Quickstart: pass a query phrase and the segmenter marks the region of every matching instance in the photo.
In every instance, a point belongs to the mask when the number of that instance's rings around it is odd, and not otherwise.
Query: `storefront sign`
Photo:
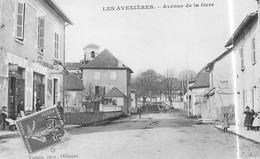
[[[46,62],[39,60],[36,61],[41,64],[45,67],[50,68],[48,69],[53,69],[54,68],[53,65],[50,64]]]
[[[16,121],[16,124],[19,131],[20,136],[22,139],[24,143],[29,154],[36,152],[58,143],[62,141],[64,137],[65,131],[63,127],[64,125],[60,118],[58,111],[56,107],[52,107],[47,109],[46,109],[31,115],[27,116]]]
[[[16,64],[10,64],[9,67],[9,71],[14,72],[14,71],[18,71],[18,65]]]

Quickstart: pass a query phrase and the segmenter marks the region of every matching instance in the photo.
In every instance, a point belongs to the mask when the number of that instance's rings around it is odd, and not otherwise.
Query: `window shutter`
[[[59,34],[55,33],[55,37],[54,41],[55,39],[54,48],[54,57],[58,59],[59,57]]]
[[[45,19],[43,17],[39,17],[38,20],[38,49],[42,52],[43,52],[44,46],[44,33]]]
[[[23,40],[24,36],[24,17],[25,13],[24,15],[25,4],[23,3],[19,3],[18,1],[17,16],[17,24],[16,33],[16,37],[21,40]]]

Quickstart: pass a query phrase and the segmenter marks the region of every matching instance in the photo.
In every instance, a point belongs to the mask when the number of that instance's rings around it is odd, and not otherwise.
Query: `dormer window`
[[[91,53],[91,58],[95,58],[95,52],[93,50]]]

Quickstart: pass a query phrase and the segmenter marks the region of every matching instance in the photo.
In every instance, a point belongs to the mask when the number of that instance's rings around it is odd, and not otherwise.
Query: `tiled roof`
[[[71,20],[65,13],[58,5],[54,0],[43,0],[60,16],[65,22],[67,22],[69,24],[73,25],[73,22]]]
[[[209,87],[209,76],[210,72],[206,69],[208,66],[208,65],[206,66],[196,75],[194,84],[190,87],[190,89],[199,88],[204,88]]]
[[[181,81],[177,80],[179,79],[173,78],[167,78],[163,79],[158,85],[158,88],[161,90],[165,90],[169,89],[167,87],[168,84],[173,90],[177,91],[178,90],[182,90],[182,85]]]
[[[80,63],[71,62],[67,62],[66,61],[65,66],[67,70],[71,70],[80,69],[83,65],[84,67],[84,65]]]
[[[84,88],[83,82],[77,75],[70,73],[69,74],[65,76],[64,89],[67,90],[83,90]]]
[[[115,57],[106,49],[100,53],[97,57],[92,60],[87,64],[81,67],[83,69],[127,69],[132,73],[134,72],[129,68],[123,64],[121,64],[119,60]]]
[[[229,47],[229,46],[234,44],[234,43],[246,29],[251,24],[254,22],[257,22],[255,21],[258,17],[258,13],[257,11],[255,12],[250,14],[246,16],[246,17],[239,26],[236,30],[232,36],[228,41],[225,46],[225,47]]]
[[[114,87],[103,97],[121,97],[126,98],[126,96],[119,90],[115,87]]]

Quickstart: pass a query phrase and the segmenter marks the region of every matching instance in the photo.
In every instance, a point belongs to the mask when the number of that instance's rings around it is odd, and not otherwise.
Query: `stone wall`
[[[108,119],[115,118],[122,116],[124,113],[121,111],[116,111],[114,112],[90,112],[70,113],[65,113],[65,124],[68,125],[83,125],[92,123],[100,121],[103,121]]]

